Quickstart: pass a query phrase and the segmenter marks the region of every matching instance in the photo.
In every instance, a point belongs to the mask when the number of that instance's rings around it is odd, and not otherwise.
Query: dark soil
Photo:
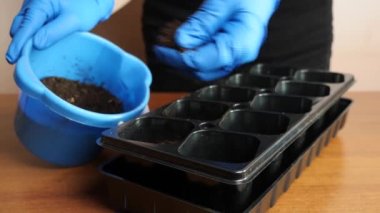
[[[89,84],[85,84],[78,81],[69,80],[64,78],[54,77],[49,77],[41,80],[43,84],[49,88],[53,92],[60,97],[66,101],[74,105],[87,110],[97,112],[99,113],[114,114],[123,112],[123,106],[120,100],[119,100],[103,88],[95,85]]]
[[[174,38],[177,29],[182,23],[181,21],[177,20],[172,20],[174,21],[167,22],[159,31],[157,39],[157,44],[171,48],[177,49],[178,50],[182,52],[185,50],[177,45]]]

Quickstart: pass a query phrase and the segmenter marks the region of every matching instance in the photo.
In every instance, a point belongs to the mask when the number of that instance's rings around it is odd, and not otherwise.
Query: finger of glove
[[[15,17],[13,20],[10,30],[10,36],[13,37],[16,33],[19,28],[24,17],[25,9],[28,4],[31,1],[29,0],[25,0],[22,5],[20,11]]]
[[[162,63],[174,68],[181,74],[186,77],[191,78],[195,78],[194,71],[192,70],[185,64],[184,63],[180,52],[174,49],[166,47],[160,46],[154,46],[153,50],[155,54],[157,60],[161,62]]]
[[[154,47],[154,51],[157,59],[161,62],[176,68],[181,69],[201,71],[215,70],[232,63],[231,59],[228,55],[232,54],[228,50],[227,44],[224,42],[228,40],[228,35],[224,33],[220,33],[218,36],[218,39],[203,46],[193,50],[188,50],[184,52],[180,53],[180,52],[171,48],[164,47],[158,46]]]
[[[156,57],[160,62],[175,68],[184,75],[194,77],[201,80],[205,81],[209,81],[217,79],[225,76],[229,74],[230,69],[226,68],[219,67],[216,69],[200,70],[200,65],[205,66],[203,63],[205,61],[210,61],[211,65],[216,60],[209,57],[217,54],[208,55],[205,57],[195,58],[191,58],[193,54],[202,53],[210,54],[210,50],[208,52],[203,49],[199,51],[194,51],[190,50],[182,53],[174,49],[160,46],[155,46],[154,50]],[[203,59],[205,60],[201,62],[194,62],[191,60],[200,60]],[[210,65],[208,65],[209,68],[213,67]],[[209,47],[214,48],[210,44]]]
[[[232,20],[228,22],[223,26],[223,30],[214,36],[212,41],[196,49],[190,51],[186,51],[183,55],[183,62],[192,69],[203,72],[203,71],[207,72],[210,70],[217,70],[221,69],[229,71],[241,64],[255,59],[257,56],[266,34],[266,28],[256,16],[246,13],[236,14]]]
[[[21,50],[25,44],[27,40],[31,38],[39,28],[41,28],[46,21],[47,19],[47,15],[42,10],[31,8],[27,9],[26,9],[24,17],[16,34],[15,34],[9,47],[6,56],[7,60],[11,63],[15,63],[18,59],[20,55]]]
[[[186,51],[182,54],[183,62],[191,69],[203,72],[203,71],[207,72],[210,70],[216,70],[229,65],[233,64],[233,58],[231,49],[232,45],[232,41],[229,34],[222,32],[213,37],[212,41],[198,48],[191,50]]]
[[[234,6],[233,1],[213,0],[206,0],[198,10],[183,24],[179,28],[176,33],[175,38],[178,45],[186,49],[192,49],[210,41],[212,37],[229,18],[234,11],[235,7]]]
[[[176,50],[171,48],[160,46],[154,46],[153,49],[156,59],[162,63],[178,69],[181,70],[189,70],[189,68],[183,61],[182,54],[184,54]]]
[[[51,21],[40,29],[38,30],[33,39],[34,45],[37,49],[43,49],[48,47],[54,44],[65,37],[73,33],[74,32],[79,30],[79,24],[78,19],[72,16],[68,15],[63,15],[59,16],[55,19]]]
[[[20,13],[21,14],[16,15],[14,19],[13,20],[10,30],[10,35],[13,39],[14,36],[17,32],[20,27],[21,24],[24,18],[24,15]]]
[[[192,69],[186,64],[184,63],[183,58],[183,53],[181,53],[174,49],[160,46],[156,46],[155,45],[154,50],[156,57],[160,62],[175,68],[175,69],[183,75],[205,81],[211,81],[225,76],[229,73],[224,70],[209,70],[209,72],[199,72]]]

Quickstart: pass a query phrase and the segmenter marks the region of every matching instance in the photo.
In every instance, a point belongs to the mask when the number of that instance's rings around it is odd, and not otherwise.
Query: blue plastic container
[[[149,98],[149,88],[152,80],[150,72],[143,62],[131,55],[126,53],[115,45],[101,38],[90,33],[76,33],[66,38],[48,49],[42,50],[33,49],[32,41],[28,42],[23,50],[22,55],[17,63],[14,77],[17,84],[21,90],[15,122],[16,134],[27,149],[40,158],[56,165],[63,166],[74,166],[81,165],[95,158],[100,151],[100,147],[96,143],[97,138],[100,137],[102,131],[116,125],[120,122],[132,119],[141,114],[147,105]],[[61,77],[101,86],[106,89],[123,102],[125,112],[117,114],[105,114],[89,111],[75,106],[61,99],[46,87],[40,80],[46,77]]]

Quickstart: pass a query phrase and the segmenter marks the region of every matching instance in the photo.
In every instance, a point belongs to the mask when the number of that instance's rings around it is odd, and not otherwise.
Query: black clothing
[[[256,62],[297,67],[329,69],[333,36],[332,17],[332,0],[282,0],[279,7],[270,21],[268,28],[268,36],[262,47]],[[193,79],[189,79],[181,75],[175,70],[159,63],[155,59],[151,50],[156,41],[158,33],[165,23],[175,20],[185,21],[192,13],[198,9],[203,0],[180,1],[178,0],[146,0],[144,5],[143,20],[143,31],[146,49],[148,63],[153,75],[152,91],[193,91],[209,83]]]

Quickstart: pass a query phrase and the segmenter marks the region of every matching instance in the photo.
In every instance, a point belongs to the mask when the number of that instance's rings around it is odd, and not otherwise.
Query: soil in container
[[[114,96],[109,92],[105,89],[99,86],[93,85],[58,77],[49,77],[41,80],[44,85],[57,95],[66,101],[74,105],[87,110],[96,112],[101,113],[110,114],[114,114],[123,112],[123,105],[119,99]]]

